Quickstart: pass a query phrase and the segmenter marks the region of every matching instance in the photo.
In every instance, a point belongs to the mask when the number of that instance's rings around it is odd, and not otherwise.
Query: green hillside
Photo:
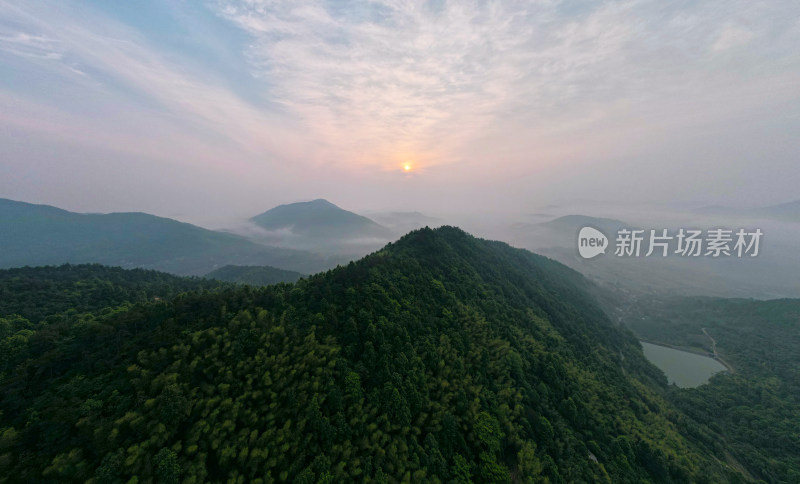
[[[295,282],[304,275],[297,272],[283,270],[267,266],[242,266],[228,265],[208,273],[205,277],[222,281],[255,285],[269,285],[284,282]]]
[[[724,437],[731,452],[755,475],[769,482],[800,482],[800,368],[800,299],[780,299],[764,301],[740,299],[698,298],[664,298],[650,297],[627,309],[623,319],[637,334],[649,339],[712,353],[715,348],[723,361],[734,369],[733,373],[715,376],[709,384],[691,391],[676,390],[673,398],[688,414],[718,430]]]
[[[36,324],[2,340],[7,356],[0,369],[0,482],[86,481],[95,482],[614,482],[739,482],[745,479],[726,464],[715,434],[684,416],[662,397],[667,388],[660,372],[645,361],[634,335],[611,324],[587,293],[589,285],[581,275],[556,262],[503,244],[476,239],[456,228],[418,230],[358,262],[290,284],[188,293],[171,299],[121,306]]]
[[[36,323],[50,315],[71,311],[82,313],[93,312],[112,306],[117,306],[129,303],[142,303],[154,300],[171,298],[183,292],[215,289],[221,286],[219,282],[196,278],[179,277],[157,271],[140,269],[128,270],[96,264],[68,265],[56,267],[28,267],[0,270],[0,316],[17,315]]]

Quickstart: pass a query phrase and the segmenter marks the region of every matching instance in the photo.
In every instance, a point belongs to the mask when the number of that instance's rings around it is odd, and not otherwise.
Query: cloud
[[[716,40],[711,46],[711,50],[715,52],[720,52],[749,43],[756,35],[751,31],[734,25],[726,25],[719,34]]]
[[[487,157],[500,149],[522,164],[533,148],[555,161],[562,161],[565,139],[593,138],[593,130],[609,131],[609,125],[617,125],[619,113],[664,111],[667,118],[681,117],[691,124],[692,117],[669,108],[677,97],[700,103],[726,89],[733,98],[738,75],[715,63],[716,53],[756,40],[756,32],[732,23],[737,11],[752,11],[755,28],[788,28],[778,17],[792,10],[791,2],[776,2],[760,11],[749,2],[708,1],[701,4],[668,5],[653,1],[620,1],[589,3],[584,10],[567,11],[564,2],[437,2],[435,9],[432,2],[346,2],[347,7],[337,8],[336,2],[316,1],[285,2],[250,0],[242,2],[223,0],[212,4],[219,15],[252,36],[247,54],[255,74],[270,81],[269,93],[291,112],[296,113],[329,148],[329,161],[380,165],[397,169],[405,159],[417,157],[421,166],[464,162],[477,152]],[[518,146],[515,150],[491,141],[508,138]],[[791,54],[785,47],[776,54],[787,59]],[[583,158],[598,154],[587,146]],[[728,112],[737,110],[737,103],[727,103]],[[624,136],[626,126],[618,126],[617,136]],[[752,60],[742,57],[745,67]]]
[[[534,1],[326,1],[208,0],[204,3],[149,4],[134,16],[120,4],[97,5],[71,1],[15,2],[0,0],[0,128],[0,142],[21,132],[35,133],[79,154],[113,164],[113,151],[153,172],[164,164],[212,172],[231,187],[258,186],[246,194],[230,189],[229,199],[292,196],[368,197],[405,202],[461,197],[451,205],[484,203],[490,191],[502,192],[502,204],[517,205],[532,193],[559,192],[585,165],[602,164],[609,170],[649,174],[657,163],[661,191],[684,186],[680,171],[697,174],[691,189],[717,182],[709,165],[715,164],[744,179],[780,172],[792,154],[783,144],[772,149],[777,133],[797,124],[800,29],[794,0],[706,0],[702,2],[665,2],[654,0],[615,0],[598,2]],[[44,154],[16,140],[14,155],[20,165]],[[59,171],[71,169],[49,159],[42,175],[57,178]],[[699,162],[676,145],[716,154]],[[414,164],[414,176],[402,175],[404,162]],[[738,190],[735,179],[718,190]],[[620,192],[614,180],[606,182],[609,192]],[[757,168],[751,154],[766,146],[759,156]],[[563,180],[557,188],[548,187],[549,180]],[[194,25],[189,32],[180,22]]]
[[[134,30],[111,19],[89,12],[72,13],[65,9],[49,9],[43,6],[6,6],[3,31],[7,32],[16,25],[19,30],[0,35],[0,50],[15,55],[56,61],[48,73],[53,87],[81,93],[86,104],[78,105],[66,96],[52,100],[50,105],[27,110],[43,101],[24,101],[25,93],[18,95],[11,112],[23,118],[30,113],[30,120],[20,119],[15,123],[52,131],[55,120],[79,119],[61,124],[64,133],[75,133],[74,140],[105,145],[117,145],[117,149],[139,151],[142,144],[164,141],[162,158],[183,159],[188,153],[178,153],[173,149],[176,139],[164,140],[152,129],[153,123],[177,137],[178,145],[217,146],[210,150],[232,165],[257,158],[282,160],[302,154],[301,141],[289,127],[290,121],[244,100],[222,84],[219,77],[211,71],[193,71],[188,63],[176,62]],[[87,117],[87,110],[100,114],[102,119]],[[53,115],[41,116],[40,110],[54,111]],[[127,132],[129,140],[120,144]],[[66,78],[65,73],[80,75]],[[235,154],[245,155],[237,160]],[[84,128],[74,129],[77,124]]]
[[[44,59],[59,60],[64,56],[59,42],[45,36],[39,35],[33,35],[23,32],[16,32],[11,34],[0,34],[0,50],[23,57],[28,57]]]

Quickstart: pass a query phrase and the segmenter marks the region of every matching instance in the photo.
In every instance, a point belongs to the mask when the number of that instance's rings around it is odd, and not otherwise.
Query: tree
[[[168,448],[163,448],[154,456],[154,463],[157,471],[155,472],[158,482],[165,484],[178,484],[181,472],[181,468],[176,453]]]

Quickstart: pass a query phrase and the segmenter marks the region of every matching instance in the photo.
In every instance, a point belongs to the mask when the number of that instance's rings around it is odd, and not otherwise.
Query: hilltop
[[[4,429],[0,457],[6,482],[53,480],[139,481],[360,482],[643,482],[736,482],[746,480],[725,462],[712,430],[688,419],[662,397],[667,384],[662,374],[645,360],[634,335],[610,322],[589,294],[591,285],[579,274],[554,261],[501,243],[477,239],[453,227],[417,230],[359,261],[288,284],[184,293],[168,300],[124,305],[84,314],[68,311],[45,325],[15,319],[8,328],[23,328],[5,338],[0,380],[0,429]]]
[[[324,199],[317,199],[310,201],[280,205],[251,218],[251,222],[267,230],[290,230],[294,235],[317,238],[352,239],[369,237],[392,238],[391,231],[368,218],[343,209]]]

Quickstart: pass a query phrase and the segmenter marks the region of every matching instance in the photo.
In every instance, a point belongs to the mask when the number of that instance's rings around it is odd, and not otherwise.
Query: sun
[[[410,172],[412,168],[410,163],[405,163],[403,166],[403,170],[406,172]]]

